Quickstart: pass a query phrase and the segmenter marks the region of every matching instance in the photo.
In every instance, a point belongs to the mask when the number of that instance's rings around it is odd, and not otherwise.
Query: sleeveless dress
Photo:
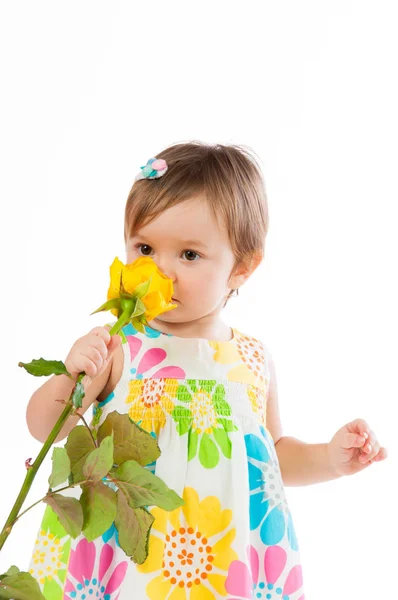
[[[148,559],[139,566],[128,558],[118,543],[118,532],[114,525],[94,542],[88,542],[82,534],[73,540],[64,530],[50,506],[46,506],[28,570],[38,581],[46,600],[245,600],[304,600],[303,581],[298,542],[284,489],[277,455],[272,437],[266,426],[266,405],[269,387],[269,352],[261,341],[233,329],[233,339],[229,341],[213,341],[202,338],[184,338],[159,332],[147,325],[144,333],[138,332],[129,324],[120,331],[124,356],[123,374],[114,391],[100,403],[94,403],[91,427],[100,425],[110,412],[128,413],[133,420],[157,438],[162,455],[148,467],[184,499],[185,505],[171,512],[155,507],[148,507],[155,518],[150,534]],[[76,497],[80,497],[81,489],[77,487],[62,493]]]

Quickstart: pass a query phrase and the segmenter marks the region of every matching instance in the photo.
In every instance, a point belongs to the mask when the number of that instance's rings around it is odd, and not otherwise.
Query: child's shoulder
[[[234,329],[235,335],[235,342],[237,346],[239,354],[246,357],[246,360],[250,360],[255,361],[258,365],[262,364],[268,371],[271,361],[272,363],[272,355],[269,349],[268,343],[266,343],[262,337],[253,334],[249,332],[243,332],[237,329]]]
[[[247,343],[263,347],[267,351],[267,346],[263,338],[258,336],[258,334],[255,335],[249,332],[244,332],[236,328],[232,328],[234,332],[234,338],[240,343]]]

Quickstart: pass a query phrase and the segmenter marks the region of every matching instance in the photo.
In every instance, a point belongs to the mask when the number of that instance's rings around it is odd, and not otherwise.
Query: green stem
[[[28,468],[23,485],[0,535],[0,550],[1,550],[9,534],[30,489],[37,472],[39,468],[46,456],[60,431],[74,408],[74,406],[71,400],[77,383],[81,382],[85,374],[84,372],[79,374],[74,387],[65,408],[58,419],[38,455],[32,466]]]
[[[118,332],[121,329],[130,321],[131,315],[131,311],[129,310],[125,310],[120,316],[114,326],[113,326],[109,332],[111,336]]]
[[[53,428],[33,464],[28,469],[23,484],[12,509],[0,534],[0,550],[1,550],[12,529],[12,527],[18,518],[20,510],[31,487],[38,470],[49,451],[57,436],[75,407],[71,401],[77,383],[80,383],[86,373],[82,372],[79,375],[65,408]],[[124,311],[115,324],[109,332],[111,336],[117,333],[122,327],[128,323],[130,316],[128,312]]]
[[[83,422],[85,426],[88,430],[92,439],[93,443],[95,447],[99,447],[98,446],[97,442],[94,437],[91,429],[88,424],[83,415],[76,411],[75,412],[74,414],[78,416]]]
[[[67,486],[65,486],[56,490],[49,492],[43,497],[31,505],[19,514],[11,525],[11,527],[27,512],[33,508],[35,506],[47,498],[60,492],[77,486],[77,485],[81,485],[88,482],[90,480],[83,480]]]

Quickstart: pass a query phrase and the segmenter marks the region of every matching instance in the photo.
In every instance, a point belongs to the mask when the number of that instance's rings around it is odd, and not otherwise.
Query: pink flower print
[[[133,367],[130,371],[134,377],[129,382],[129,392],[124,402],[129,406],[128,411],[130,418],[148,432],[154,432],[158,437],[160,430],[165,426],[167,415],[173,410],[175,391],[178,386],[177,379],[185,379],[185,372],[181,367],[171,365],[157,368],[167,357],[166,351],[161,348],[151,348],[142,352],[142,339],[133,335],[126,336],[130,349],[131,361],[139,362],[137,368]]]
[[[264,570],[268,584],[267,589],[275,591],[275,596],[269,594],[268,598],[273,599],[274,598],[279,600],[281,593],[283,600],[289,600],[291,594],[298,592],[303,585],[302,570],[301,565],[296,565],[291,568],[284,582],[280,580],[282,574],[286,566],[287,560],[287,553],[281,546],[272,546],[266,549],[264,557]],[[299,600],[304,600],[304,596],[301,596]],[[276,583],[280,584],[275,588]],[[283,589],[280,587],[283,582]]]
[[[235,598],[230,598],[227,600],[238,600],[236,597],[242,598],[250,600],[255,597],[254,593],[258,585],[259,567],[259,557],[257,551],[253,546],[249,546],[247,550],[250,565],[250,569],[244,562],[238,560],[231,562],[225,586],[227,592],[235,595]],[[265,588],[264,584],[262,584],[262,588]]]
[[[259,578],[259,566],[260,562],[257,550],[252,545],[248,549],[249,567],[244,562],[237,560],[232,562],[229,569],[225,587],[227,592],[235,597],[230,597],[226,600],[251,600],[255,598],[259,600],[290,600],[291,595],[299,591],[303,584],[301,566],[297,565],[292,568],[288,574],[282,590],[280,578],[285,568],[287,561],[287,555],[285,550],[278,546],[269,547],[266,551],[264,557],[264,566],[265,580]],[[305,600],[305,596],[302,594],[298,600]]]
[[[151,348],[141,355],[137,369],[132,368],[130,373],[134,374],[136,379],[143,379],[145,373],[149,371],[164,361],[167,355],[166,351],[161,348]],[[185,373],[182,368],[175,366],[167,366],[161,368],[154,373],[147,375],[151,378],[185,378]],[[126,338],[129,345],[131,362],[137,357],[140,352],[143,343],[141,339],[133,335],[127,335]]]
[[[117,600],[119,596],[118,590],[123,582],[128,566],[128,562],[124,560],[115,565],[113,548],[108,544],[102,544],[99,561],[96,560],[97,556],[97,549],[94,542],[89,542],[84,538],[78,542],[76,549],[71,551],[68,569],[68,577],[65,586],[63,600],[83,600],[91,598],[101,598],[101,600]]]

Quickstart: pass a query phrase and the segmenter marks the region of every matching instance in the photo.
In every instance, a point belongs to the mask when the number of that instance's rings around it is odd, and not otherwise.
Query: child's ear
[[[263,257],[263,251],[258,251],[250,257],[239,262],[234,268],[231,275],[229,280],[228,285],[231,289],[236,289],[242,286],[245,281],[250,277],[262,261]]]

